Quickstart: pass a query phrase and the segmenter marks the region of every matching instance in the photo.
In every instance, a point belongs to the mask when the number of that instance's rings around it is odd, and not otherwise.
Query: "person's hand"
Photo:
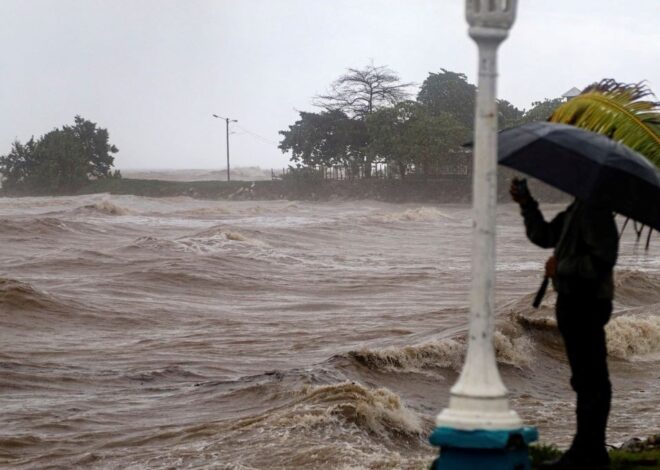
[[[513,200],[519,204],[523,205],[530,201],[530,196],[528,192],[522,193],[520,192],[518,182],[516,179],[513,179],[511,183],[510,189],[509,191]]]
[[[545,275],[550,278],[554,278],[556,276],[557,266],[557,260],[553,254],[546,262],[545,267]]]

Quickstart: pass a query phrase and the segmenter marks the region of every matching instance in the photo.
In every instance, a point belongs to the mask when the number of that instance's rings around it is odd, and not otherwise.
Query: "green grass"
[[[610,455],[612,462],[612,470],[637,470],[660,469],[660,449],[655,449],[636,452],[617,450],[610,451]]]
[[[552,460],[556,459],[560,457],[562,453],[556,446],[552,445],[532,445],[529,449],[530,457],[532,464],[532,468],[537,468],[543,462]]]
[[[611,450],[609,454],[611,459],[611,470],[643,470],[660,469],[660,449],[644,450],[637,452],[618,450]],[[536,469],[541,462],[558,458],[563,453],[557,447],[545,445],[534,445],[530,447],[530,457],[532,461],[532,468]]]

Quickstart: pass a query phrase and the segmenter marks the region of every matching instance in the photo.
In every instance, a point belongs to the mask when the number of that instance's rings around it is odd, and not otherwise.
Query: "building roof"
[[[572,87],[572,88],[563,94],[562,97],[569,99],[574,97],[580,94],[581,92],[582,91],[575,87]]]

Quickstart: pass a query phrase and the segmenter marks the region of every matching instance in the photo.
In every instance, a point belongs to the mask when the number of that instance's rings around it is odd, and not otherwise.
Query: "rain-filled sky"
[[[403,80],[420,84],[429,73],[445,69],[465,73],[474,82],[476,73],[476,47],[468,37],[463,12],[464,0],[0,0],[0,154],[7,153],[14,139],[23,141],[70,122],[77,113],[109,129],[112,142],[120,148],[115,165],[123,169],[225,168],[225,122],[212,118],[212,113],[237,119],[230,136],[232,166],[284,167],[289,159],[278,150],[279,132],[297,119],[297,110],[312,110],[312,96],[323,92],[347,67],[360,67],[367,64],[386,65],[398,72]],[[581,87],[605,77],[627,82],[645,80],[660,96],[660,0],[519,0],[518,17],[509,39],[500,50],[499,96],[524,109],[543,97],[557,97],[574,86]]]

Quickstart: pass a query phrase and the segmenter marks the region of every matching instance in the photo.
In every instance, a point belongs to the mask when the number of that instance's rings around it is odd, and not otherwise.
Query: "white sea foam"
[[[358,362],[374,370],[417,372],[438,368],[447,368],[459,372],[464,361],[466,346],[464,339],[448,339],[435,340],[415,345],[398,347],[394,346],[378,349],[363,348],[356,351],[351,351],[348,355]],[[494,343],[497,361],[501,363],[521,367],[528,366],[532,357],[533,347],[529,338],[523,335],[517,336],[510,336],[499,330],[494,333]]]
[[[451,219],[451,217],[436,208],[430,207],[420,207],[418,208],[410,209],[400,212],[381,214],[377,214],[370,216],[371,220],[378,222],[385,223],[408,222],[421,222],[439,220],[444,218],[447,219]]]
[[[386,388],[370,388],[355,382],[343,382],[337,384],[314,386],[304,386],[300,392],[303,399],[297,406],[297,410],[306,410],[303,414],[297,415],[296,419],[298,423],[316,424],[325,420],[317,418],[319,410],[327,418],[337,418],[355,425],[364,430],[382,435],[393,433],[417,435],[423,433],[423,426],[420,417],[406,406],[398,395]]]
[[[394,346],[376,349],[363,348],[349,353],[350,357],[372,369],[390,371],[406,371],[413,372],[433,368],[449,368],[455,370],[459,370],[463,361],[465,346],[463,341],[451,339],[442,339],[414,345],[400,347]]]
[[[86,209],[108,215],[127,215],[132,212],[128,209],[120,206],[116,204],[112,201],[107,199],[103,199],[92,204],[84,206],[84,209]]]
[[[660,353],[660,316],[646,315],[632,316],[626,315],[622,315],[611,320],[606,328],[608,352],[611,356],[622,359],[635,360],[641,360],[648,359]]]

